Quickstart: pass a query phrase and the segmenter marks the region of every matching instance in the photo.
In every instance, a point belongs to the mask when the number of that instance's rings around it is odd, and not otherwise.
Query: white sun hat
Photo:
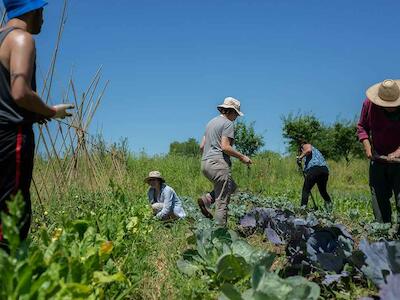
[[[223,104],[217,106],[218,110],[219,110],[222,108],[230,109],[234,109],[240,117],[241,116],[245,115],[240,111],[240,101],[232,97],[227,97],[226,99],[225,97]]]

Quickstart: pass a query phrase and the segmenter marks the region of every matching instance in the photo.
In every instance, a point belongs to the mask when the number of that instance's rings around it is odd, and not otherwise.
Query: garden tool
[[[374,155],[372,158],[372,160],[382,161],[392,163],[400,163],[400,158],[397,158],[389,159],[388,156],[380,155]]]

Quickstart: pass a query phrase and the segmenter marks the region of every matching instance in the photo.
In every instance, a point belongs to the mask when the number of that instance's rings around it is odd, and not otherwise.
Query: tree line
[[[354,120],[338,120],[331,124],[326,124],[317,119],[313,114],[289,114],[286,116],[282,117],[282,135],[287,145],[288,154],[297,154],[300,140],[305,140],[319,149],[326,158],[338,161],[343,159],[348,162],[354,157],[361,157],[363,154],[362,144],[358,142],[356,132],[358,123]],[[247,123],[243,121],[238,121],[235,125],[235,146],[238,150],[248,156],[253,156],[261,152],[265,144],[264,136],[256,132],[254,126],[254,122]],[[194,138],[189,138],[187,141],[181,142],[176,141],[170,144],[169,154],[174,155],[199,156],[199,142]]]

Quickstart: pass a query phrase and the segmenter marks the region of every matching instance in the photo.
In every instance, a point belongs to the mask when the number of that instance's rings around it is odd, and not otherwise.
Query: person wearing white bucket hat
[[[223,104],[216,106],[221,114],[213,119],[207,124],[205,134],[202,140],[200,147],[202,154],[201,170],[205,177],[213,183],[214,187],[213,191],[205,195],[198,199],[198,203],[201,210],[204,215],[209,218],[214,218],[209,208],[215,201],[215,220],[218,226],[226,226],[228,206],[230,199],[230,195],[236,190],[236,185],[231,175],[231,156],[238,158],[242,162],[248,165],[252,163],[250,158],[235,150],[232,146],[234,142],[234,122],[238,116],[244,116],[240,109],[240,101],[232,97],[226,97]]]
[[[392,222],[392,211],[390,201],[391,197],[394,193],[398,219],[396,223],[400,223],[400,87],[400,80],[387,79],[382,82],[376,84],[372,86],[366,91],[367,99],[364,101],[357,130],[359,140],[363,143],[366,156],[370,160],[369,181],[372,197],[372,204],[374,215],[377,222],[388,223]]]
[[[185,218],[186,214],[183,208],[182,202],[173,189],[169,186],[165,184],[165,180],[159,171],[151,171],[144,181],[151,186],[148,191],[148,198],[153,210],[153,212],[156,218],[162,220],[168,220],[180,218]]]

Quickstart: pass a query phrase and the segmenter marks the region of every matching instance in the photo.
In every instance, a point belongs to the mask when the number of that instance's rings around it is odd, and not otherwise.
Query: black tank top
[[[18,106],[14,100],[11,95],[11,89],[10,72],[6,69],[2,63],[0,63],[0,127],[14,127],[20,125],[32,125],[36,118],[36,114],[32,112],[26,110]],[[0,32],[0,47],[8,34],[16,28],[11,27]],[[36,91],[36,61],[34,67],[31,85],[33,91]]]

